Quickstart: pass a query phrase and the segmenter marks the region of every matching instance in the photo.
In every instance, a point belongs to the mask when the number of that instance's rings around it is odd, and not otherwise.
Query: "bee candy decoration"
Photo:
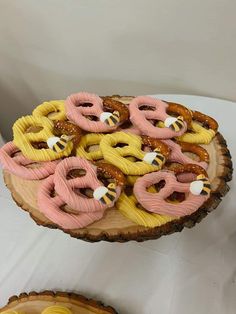
[[[185,165],[174,165],[169,168],[169,170],[164,170],[147,174],[137,180],[134,185],[134,194],[138,201],[147,211],[164,215],[175,217],[179,217],[189,215],[196,211],[209,197],[211,189],[207,174],[203,168],[194,164],[187,164]],[[175,204],[167,202],[166,199],[175,192],[185,193],[185,200],[179,203]],[[192,173],[196,175],[196,180],[186,183],[179,182],[176,177],[178,175],[184,173]],[[151,186],[157,184],[163,180],[165,181],[165,186],[157,193],[151,193],[146,190]]]
[[[71,229],[76,228],[80,228],[89,224],[93,221],[100,219],[103,215],[105,209],[112,207],[119,196],[125,181],[123,174],[115,167],[104,163],[100,163],[96,166],[85,159],[76,157],[70,157],[60,162],[56,168],[54,176],[51,176],[41,184],[38,194],[38,200],[39,210],[47,217],[62,227]],[[98,179],[98,175],[102,176],[104,173],[116,182],[111,182],[106,186]],[[85,171],[85,174],[81,176],[69,179],[68,174],[75,170],[81,170]],[[89,189],[93,191],[92,197],[86,197],[76,192],[82,189]],[[73,212],[68,213],[61,210],[60,207],[64,204],[69,206]],[[57,192],[57,196],[53,198],[51,196],[53,189]]]
[[[125,175],[142,175],[149,172],[161,169],[169,155],[169,147],[157,139],[153,139],[147,136],[141,137],[133,134],[122,132],[117,132],[112,134],[109,134],[103,137],[100,143],[100,148],[102,152],[104,159],[113,164],[122,171]],[[148,152],[143,151],[142,148],[143,144],[148,147],[152,150]],[[124,145],[123,147],[118,145]],[[131,159],[134,158],[135,160]]]
[[[59,153],[60,153],[67,148],[68,145],[73,138],[73,136],[68,136],[64,134],[59,137],[53,136],[55,137],[50,137],[47,141],[47,143],[48,147],[52,149],[54,152]]]
[[[197,111],[192,111],[180,104],[160,100],[146,96],[127,96],[123,97],[116,95],[105,97],[83,92],[69,95],[65,101],[61,100],[48,101],[41,104],[30,115],[18,119],[13,126],[13,141],[6,144],[0,150],[0,162],[4,169],[4,179],[14,198],[31,216],[38,224],[60,229],[74,237],[94,242],[102,240],[114,241],[143,240],[154,238],[180,230],[185,226],[192,226],[206,216],[210,210],[227,190],[227,181],[231,179],[232,171],[230,156],[225,143],[218,130],[218,125],[215,120]]]
[[[59,137],[54,135],[61,132],[60,128],[55,127],[54,122],[49,119],[45,117],[25,116],[16,121],[13,126],[14,144],[21,150],[25,157],[35,161],[47,161],[59,159],[59,158],[69,156],[71,153],[74,146],[73,143],[77,143],[81,135],[81,132],[78,132],[78,126],[75,130],[75,126],[71,124],[71,130],[74,130],[74,133],[69,131],[68,132],[69,135],[63,134]],[[59,122],[66,124],[68,128],[69,122]]]
[[[167,139],[182,135],[187,129],[187,125],[191,123],[192,118],[191,113],[187,108],[179,104],[172,103],[168,103],[146,96],[140,96],[133,99],[130,103],[129,107],[130,115],[130,119],[134,126],[140,130],[141,134],[160,139]],[[158,121],[164,121],[164,127],[159,127],[154,124]],[[169,115],[168,112],[171,114],[179,115],[176,117]]]
[[[180,136],[177,140],[181,141],[198,144],[208,144],[211,142],[218,130],[218,125],[217,121],[213,119],[213,118],[206,115],[197,111],[192,111],[192,115],[193,119],[191,123],[188,128],[188,131]]]
[[[76,211],[87,212],[91,212],[99,210],[104,209],[104,202],[100,202],[100,198],[109,192],[108,188],[103,185],[97,178],[98,168],[92,164],[88,161],[84,159],[76,157],[71,157],[63,160],[56,168],[55,174],[54,176],[55,188],[57,192],[66,202],[70,206]],[[89,188],[93,190],[94,198],[85,198],[81,196],[74,192],[75,186],[77,189],[82,188]],[[86,174],[83,176],[68,180],[67,177],[68,172],[75,169],[82,169],[86,171]],[[106,205],[114,206],[114,199],[120,195],[121,189],[120,183],[116,185],[116,197]],[[106,167],[106,164],[100,164],[99,168]],[[110,172],[108,173],[114,178]]]
[[[56,195],[55,197],[52,197],[52,194],[55,193],[55,187],[53,174],[43,181],[43,182],[40,186],[37,196],[37,200],[39,211],[44,214],[47,218],[58,226],[64,229],[68,230],[73,229],[82,228],[102,218],[105,210],[100,210],[92,212],[82,212],[78,213],[68,212],[62,209],[67,203],[62,199],[60,195]]]
[[[99,188],[96,189],[93,194],[94,198],[96,199],[105,205],[108,205],[112,203],[116,198],[116,184],[114,183],[109,183],[107,187],[104,189],[103,187]]]
[[[55,120],[54,123],[54,127],[53,132],[56,136],[60,136],[62,134],[68,144],[68,141],[72,140],[73,145],[73,149],[74,147],[76,149],[82,137],[82,130],[76,125],[68,121]]]
[[[129,116],[129,112],[126,106],[120,102],[110,99],[107,97],[101,98],[94,94],[85,93],[81,92],[82,93],[73,94],[68,97],[65,102],[66,112],[68,119],[72,121],[76,124],[82,129],[91,132],[109,132],[113,131],[118,128],[118,126],[127,120]],[[107,107],[111,111],[105,111]]]
[[[117,125],[118,123],[119,125],[120,119],[120,115],[119,111],[115,111],[111,113],[109,112],[105,113],[101,115],[101,121],[104,122],[111,127],[113,127]]]

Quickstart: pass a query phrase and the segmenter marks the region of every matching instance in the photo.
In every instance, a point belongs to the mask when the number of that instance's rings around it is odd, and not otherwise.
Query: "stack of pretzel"
[[[115,206],[126,217],[139,225],[147,227],[155,227],[195,212],[209,197],[212,190],[206,170],[210,162],[208,152],[199,144],[209,144],[217,133],[218,125],[214,119],[196,111],[192,111],[180,104],[167,102],[146,96],[135,97],[127,105],[111,97],[102,97],[92,94],[82,92],[69,96],[65,101],[59,100],[45,102],[37,107],[30,115],[22,117],[16,121],[13,127],[13,141],[5,144],[0,150],[0,161],[4,169],[15,175],[28,180],[41,180],[37,196],[38,209],[54,223],[66,230],[82,228],[102,218],[107,209]],[[198,159],[193,159],[184,153],[193,153]]]

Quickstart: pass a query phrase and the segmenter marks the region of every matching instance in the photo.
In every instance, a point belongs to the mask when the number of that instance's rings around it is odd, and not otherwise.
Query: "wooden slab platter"
[[[14,296],[10,298],[8,304],[4,307],[0,309],[0,313],[7,311],[14,311],[26,314],[40,314],[46,308],[52,306],[62,306],[66,307],[71,310],[72,314],[118,314],[113,307],[103,305],[100,301],[89,299],[85,297],[74,293],[60,292],[45,291],[40,293],[32,292],[28,293],[23,293],[18,296]]]
[[[185,227],[191,228],[200,221],[219,205],[223,196],[230,190],[227,182],[231,180],[233,171],[231,157],[225,140],[222,135],[218,132],[210,144],[206,145],[202,145],[208,152],[210,156],[210,163],[207,171],[211,182],[212,190],[210,198],[204,203],[202,207],[192,214],[169,222],[159,227],[149,228],[140,226],[123,216],[115,207],[107,210],[104,216],[101,220],[81,229],[67,230],[62,230],[69,234],[73,237],[87,241],[94,242],[103,240],[111,242],[124,242],[134,240],[139,242],[151,239],[156,239],[162,236],[181,231]],[[42,181],[30,181],[26,180],[4,171],[4,176],[5,182],[10,191],[15,202],[23,209],[28,212],[38,225],[40,225],[51,228],[61,228],[46,218],[38,209],[36,198],[38,188]],[[126,97],[112,96],[126,104],[130,102],[131,97]]]

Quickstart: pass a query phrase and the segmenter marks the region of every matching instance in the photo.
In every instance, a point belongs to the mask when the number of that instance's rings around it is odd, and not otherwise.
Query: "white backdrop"
[[[12,200],[2,181],[0,183],[0,211],[0,306],[5,304],[9,296],[25,291],[49,289],[75,291],[101,300],[112,305],[123,314],[154,314],[158,313],[169,314],[235,314],[236,304],[235,292],[236,288],[236,217],[235,202],[236,184],[235,177],[231,184],[231,190],[223,200],[220,206],[200,223],[192,229],[186,229],[180,233],[154,240],[141,243],[131,242],[122,244],[101,242],[92,244],[71,238],[59,231],[37,226],[24,211],[19,209]],[[232,154],[233,161],[236,160],[235,134],[232,130],[235,123],[236,109],[235,103],[208,98],[190,96],[162,95],[160,97],[167,100],[179,101],[194,108],[213,115],[219,122],[221,131],[227,140]]]
[[[236,100],[235,84],[236,80],[236,30],[235,23],[236,1],[226,0],[96,0],[0,0],[0,106],[1,110],[0,125],[4,136],[11,137],[11,126],[17,117],[27,114],[38,104],[45,100],[62,99],[73,92],[84,90],[109,95],[115,93],[137,95],[156,93],[179,93],[210,96]]]

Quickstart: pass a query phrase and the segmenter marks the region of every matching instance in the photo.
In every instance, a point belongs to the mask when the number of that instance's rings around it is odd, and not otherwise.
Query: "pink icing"
[[[111,127],[104,122],[100,121],[94,121],[90,120],[85,116],[95,116],[99,119],[100,115],[104,112],[103,107],[103,100],[97,95],[84,92],[80,92],[82,93],[73,94],[67,97],[65,104],[67,118],[75,123],[84,130],[92,132],[109,132],[114,130],[118,127],[116,125]],[[91,103],[92,105],[91,107],[87,107],[79,106],[79,104],[83,104],[85,103]]]
[[[54,197],[50,196],[54,190],[54,179],[53,175],[46,179],[42,182],[38,191],[38,198],[37,198],[39,210],[43,214],[54,223],[63,228],[68,229],[72,229],[81,228],[86,226],[102,218],[105,211],[101,210],[96,212],[84,213],[79,213],[78,215],[67,213],[60,208],[66,204],[62,198],[58,195]]]
[[[90,188],[94,190],[99,187],[104,186],[103,183],[98,180],[97,175],[97,167],[85,159],[77,157],[71,157],[65,159],[59,163],[56,169],[54,178],[55,188],[56,191],[65,202],[72,208],[80,212],[94,212],[108,208],[113,206],[120,194],[121,190],[119,186],[116,189],[117,195],[115,200],[110,204],[106,205],[97,200],[93,198],[88,198],[81,194],[75,192],[75,189],[84,188]],[[87,173],[83,176],[68,180],[66,177],[69,171],[75,169],[84,169]]]
[[[194,160],[185,155],[182,151],[180,145],[171,140],[161,140],[167,145],[168,145],[171,150],[171,153],[168,159],[168,160],[172,162],[176,162],[182,164],[188,164],[188,163],[192,164],[196,164],[204,168],[205,169],[207,169],[208,165],[208,163],[204,161],[200,161],[200,162]]]
[[[148,211],[164,215],[168,215],[176,217],[179,217],[192,214],[194,212],[207,200],[209,196],[201,195],[194,195],[190,193],[190,183],[184,183],[178,182],[176,178],[174,173],[169,171],[160,171],[147,174],[137,180],[134,186],[134,193],[137,199],[142,206]],[[171,203],[166,202],[165,199],[169,197],[174,191],[179,192],[186,193],[186,198],[184,201],[177,204]],[[151,193],[147,191],[148,187],[161,181],[161,180],[165,180],[165,186],[157,193]]]
[[[0,150],[0,163],[2,164],[3,168],[17,176],[30,180],[39,180],[47,177],[54,172],[57,165],[59,161],[42,162],[37,162],[38,167],[32,168],[25,167],[32,164],[36,162],[25,157],[21,154],[14,156],[19,150],[14,144],[13,142],[7,142]]]
[[[151,97],[145,96],[138,96],[132,100],[129,106],[130,115],[130,119],[135,127],[139,129],[143,134],[152,137],[160,139],[167,139],[181,135],[187,130],[187,126],[184,121],[185,126],[178,132],[176,132],[171,129],[167,127],[159,128],[153,125],[149,120],[158,120],[165,121],[166,118],[170,117],[166,112],[168,104],[160,100]],[[154,108],[154,110],[140,110],[141,105],[148,105]]]
[[[119,131],[126,132],[124,133],[129,133],[137,135],[141,135],[141,131],[136,127],[132,125],[133,126],[128,127],[130,128],[122,129],[121,127]]]
[[[199,161],[201,162],[195,161],[196,160],[190,158],[183,153],[180,146],[178,144],[171,140],[161,140],[170,147],[171,151],[170,155],[168,160],[172,162],[176,162],[182,164],[196,164],[200,166],[206,170],[208,167],[208,163],[204,161]],[[197,175],[195,175],[191,173],[183,173],[178,175],[178,180],[181,182],[190,182],[194,180],[196,176]]]

